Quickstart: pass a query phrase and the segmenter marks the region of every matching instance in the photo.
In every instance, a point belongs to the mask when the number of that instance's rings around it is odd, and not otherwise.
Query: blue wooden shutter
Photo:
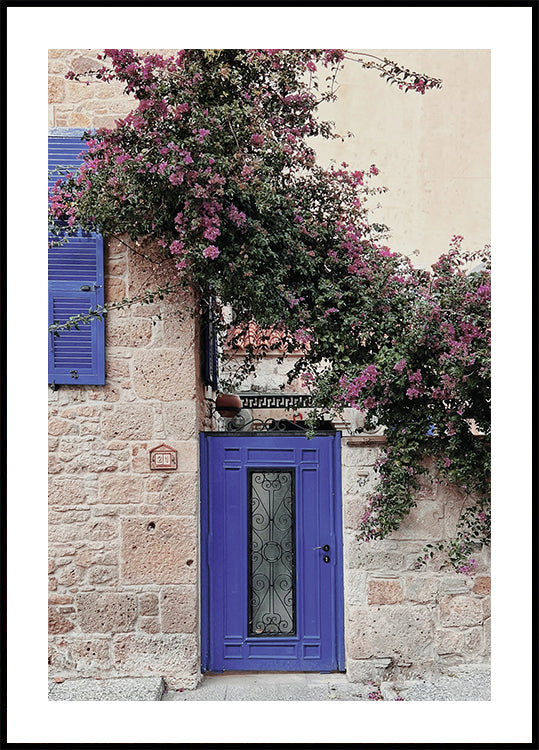
[[[48,324],[64,322],[73,315],[87,314],[89,310],[104,305],[104,284],[103,239],[100,234],[83,232],[79,230],[77,234],[69,237],[67,243],[49,248],[48,262],[49,286]],[[79,329],[61,330],[58,337],[49,331],[49,384],[105,384],[104,321],[95,318],[89,323],[79,323]],[[81,160],[78,156],[86,147],[79,134],[72,131],[49,136],[49,190],[61,174],[50,174],[59,168],[76,169]]]

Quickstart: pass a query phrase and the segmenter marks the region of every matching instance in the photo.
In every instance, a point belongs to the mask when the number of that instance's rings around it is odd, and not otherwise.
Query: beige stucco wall
[[[443,87],[422,95],[412,92],[404,93],[381,79],[376,70],[360,70],[355,62],[346,61],[334,104],[323,105],[321,111],[325,118],[333,120],[339,133],[352,132],[355,137],[344,141],[317,142],[319,162],[325,165],[333,158],[340,164],[343,160],[358,169],[368,168],[373,162],[380,170],[378,184],[386,186],[389,191],[379,199],[382,207],[376,211],[376,218],[390,227],[393,235],[389,243],[392,249],[407,254],[419,249],[416,261],[428,267],[441,253],[447,251],[451,237],[456,234],[464,236],[464,246],[469,249],[481,248],[490,241],[490,50],[362,50],[382,58],[388,58],[411,70],[443,80]]]

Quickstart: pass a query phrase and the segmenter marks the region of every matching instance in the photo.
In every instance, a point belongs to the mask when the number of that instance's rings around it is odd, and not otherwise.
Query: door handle
[[[312,548],[314,549],[312,550],[321,549],[326,552],[327,552],[330,550],[330,546],[327,544],[325,544],[325,545]]]

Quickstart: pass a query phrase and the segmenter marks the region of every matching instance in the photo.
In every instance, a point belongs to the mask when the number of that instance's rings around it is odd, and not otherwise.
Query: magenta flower
[[[259,146],[261,146],[264,142],[264,136],[260,134],[253,134],[251,137],[251,141],[254,145]]]
[[[205,248],[203,252],[204,257],[208,258],[215,259],[219,256],[220,252],[218,248],[214,245],[210,245]]]

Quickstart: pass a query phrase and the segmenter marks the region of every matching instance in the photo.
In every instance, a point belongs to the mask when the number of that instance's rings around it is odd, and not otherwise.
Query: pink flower
[[[219,228],[212,226],[210,226],[205,230],[203,234],[204,238],[205,238],[209,240],[215,240],[220,233],[220,232]]]
[[[208,258],[215,259],[219,256],[220,252],[218,248],[213,245],[209,245],[211,246],[206,247],[203,252],[204,257]]]
[[[254,145],[259,146],[261,146],[264,142],[264,136],[260,134],[253,134],[251,137],[251,141]]]
[[[377,175],[379,174],[379,171],[377,167],[373,164],[370,167],[370,173],[376,176]]]
[[[184,244],[182,241],[176,240],[171,243],[170,248],[170,252],[174,254],[181,253],[184,248]]]
[[[406,361],[404,358],[394,365],[393,369],[398,372],[401,373],[404,369],[406,366]]]

